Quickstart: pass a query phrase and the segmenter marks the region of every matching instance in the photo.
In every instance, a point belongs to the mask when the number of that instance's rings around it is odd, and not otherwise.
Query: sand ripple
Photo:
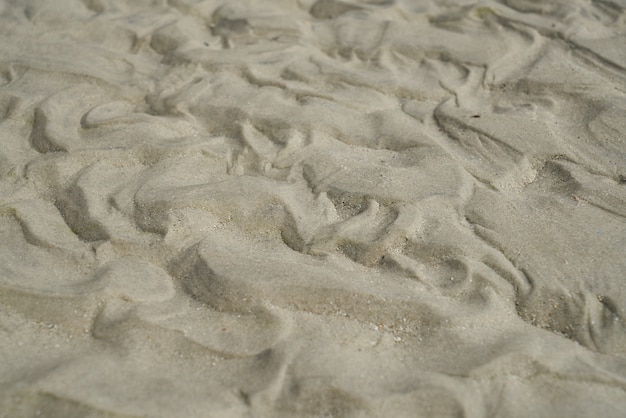
[[[8,0],[0,4],[0,416],[364,417],[369,416],[622,416],[626,406],[626,188],[626,108],[625,3],[618,1],[424,1],[390,0],[216,1]]]

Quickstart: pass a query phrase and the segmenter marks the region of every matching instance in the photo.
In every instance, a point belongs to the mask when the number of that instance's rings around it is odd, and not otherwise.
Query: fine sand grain
[[[626,405],[626,4],[623,0],[446,0],[0,0],[0,417],[260,417],[625,417]]]

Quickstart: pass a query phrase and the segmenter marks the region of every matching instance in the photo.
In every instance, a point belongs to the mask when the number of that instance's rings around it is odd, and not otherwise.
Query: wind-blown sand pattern
[[[253,0],[135,0],[3,1],[0,11],[0,417],[624,417],[626,399],[626,3],[622,0],[565,1]]]

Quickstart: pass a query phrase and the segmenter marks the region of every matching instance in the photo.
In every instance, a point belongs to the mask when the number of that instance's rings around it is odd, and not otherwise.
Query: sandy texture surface
[[[626,402],[626,5],[624,0],[531,1],[307,0],[243,1],[201,0],[1,0],[0,5],[0,417],[624,417]]]

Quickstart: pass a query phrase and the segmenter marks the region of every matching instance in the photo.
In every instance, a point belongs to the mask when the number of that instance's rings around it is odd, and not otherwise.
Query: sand
[[[498,1],[340,0],[135,0],[1,0],[0,5],[0,417],[624,417],[626,401],[626,3],[622,0]]]

